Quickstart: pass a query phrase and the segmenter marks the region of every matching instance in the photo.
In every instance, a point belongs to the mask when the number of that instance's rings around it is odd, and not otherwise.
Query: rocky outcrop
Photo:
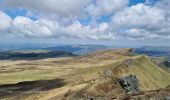
[[[128,56],[132,54],[133,53],[133,49],[131,48],[126,48],[128,49],[124,49],[123,55]]]
[[[106,76],[111,77],[112,77],[113,74],[111,69],[110,69],[105,72]]]
[[[124,65],[128,67],[132,65],[132,64],[136,61],[132,59],[128,59],[124,61],[123,64]]]
[[[119,76],[118,81],[120,85],[124,90],[126,93],[130,94],[139,92],[139,81],[135,75],[128,75],[130,76],[120,77]]]
[[[165,67],[170,68],[170,61],[167,59],[163,57],[155,57],[151,58],[153,62],[155,62],[157,65]]]
[[[115,68],[109,69],[105,71],[105,75],[109,77],[112,77],[116,75],[116,76],[120,75],[120,74],[125,72],[131,67],[132,67],[133,64],[135,64],[135,60],[133,59],[128,59],[124,61],[123,60],[122,64],[119,65]]]

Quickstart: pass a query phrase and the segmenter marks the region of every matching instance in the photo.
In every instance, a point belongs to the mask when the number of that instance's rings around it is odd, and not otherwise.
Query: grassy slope
[[[85,93],[96,95],[104,95],[105,92],[102,93],[101,91],[105,91],[109,89],[102,90],[111,86],[112,86],[113,83],[109,83],[109,80],[107,76],[105,76],[105,72],[109,70],[112,70],[113,74],[113,78],[115,78],[121,76],[126,76],[130,74],[132,74],[136,75],[139,80],[140,84],[139,88],[143,91],[158,90],[156,89],[164,88],[169,85],[170,85],[170,73],[169,73],[163,69],[152,62],[148,56],[143,55],[140,55],[136,56],[129,56],[123,57],[118,60],[117,60],[111,64],[106,65],[102,66],[99,66],[81,69],[82,70],[77,70],[75,74],[73,75],[79,75],[82,77],[79,79],[83,79],[82,82],[84,81],[86,82],[89,80],[96,80],[92,83],[95,84],[90,87],[82,89]],[[119,86],[117,86],[112,90],[108,90],[113,92],[111,92],[111,93],[116,96],[117,95],[122,94],[121,90]],[[124,63],[128,60],[131,59],[133,62],[127,66],[126,67]],[[99,84],[102,84],[100,89],[103,89],[101,90],[96,90],[96,87],[100,87]],[[77,90],[78,94],[80,93]],[[115,86],[114,84],[113,87],[115,87]],[[107,92],[106,95],[108,95]],[[93,81],[88,81],[91,82]],[[102,88],[103,86],[104,88]],[[107,84],[109,85],[106,85]]]
[[[163,69],[152,62],[149,57],[142,55],[138,55],[140,56],[128,57],[122,58],[113,63],[108,65],[100,66],[89,68],[84,68],[86,69],[76,71],[77,73],[75,74],[79,75],[78,74],[82,76],[85,80],[92,79],[100,77],[102,77],[101,74],[106,73],[104,72],[108,70],[111,69],[113,70],[113,77],[125,76],[131,74],[133,74],[137,76],[137,77],[140,81],[140,89],[143,90],[153,90],[166,87],[166,86],[170,85],[170,73],[169,73]],[[122,66],[125,66],[121,63],[129,59],[133,59],[134,60],[133,64],[127,67],[127,68]]]
[[[113,72],[113,77],[117,77],[131,74],[135,74],[140,81],[140,89],[143,90],[153,90],[165,87],[170,84],[170,73],[167,72],[152,62],[147,56],[141,55],[137,56],[133,56],[128,54],[128,49],[120,49],[122,50],[117,50],[99,51],[99,52],[84,56],[76,58],[72,58],[67,60],[62,59],[64,60],[38,61],[25,63],[16,64],[16,66],[12,67],[12,65],[6,65],[7,69],[13,70],[21,67],[26,69],[23,71],[7,73],[1,73],[0,76],[0,84],[11,83],[25,81],[30,81],[44,79],[58,78],[62,78],[66,80],[67,81],[67,85],[58,89],[56,89],[50,90],[40,94],[36,94],[24,98],[35,98],[39,99],[46,98],[56,98],[58,97],[58,92],[61,91],[67,91],[75,85],[74,88],[78,88],[80,89],[84,87],[77,87],[80,85],[85,82],[88,86],[88,81],[98,78],[102,78],[102,80],[98,80],[99,83],[105,80],[104,72],[111,69]],[[128,66],[124,66],[124,62],[128,59],[132,59],[134,62]],[[61,98],[65,92],[61,95],[59,95]],[[31,67],[33,67],[33,69],[27,69]],[[65,90],[66,87],[68,90]],[[51,93],[49,97],[49,93]],[[39,97],[41,94],[41,98]],[[21,98],[22,100],[22,95]]]
[[[166,71],[159,67],[155,64],[146,56],[142,56],[144,55],[137,57],[135,62],[130,67],[127,72],[121,74],[124,75],[133,74],[137,76],[138,79],[139,77],[140,83],[140,88],[143,90],[153,90],[166,87],[168,85],[170,85],[170,73],[166,72]]]
[[[121,55],[112,50],[107,50],[109,51],[100,51],[96,53],[89,55],[78,57],[71,59],[73,58],[67,59],[69,58],[59,58],[51,59],[44,61],[45,60],[26,61],[0,61],[0,84],[7,84],[20,82],[25,81],[30,81],[46,79],[60,77],[65,77],[65,74],[67,74],[66,77],[70,77],[70,73],[78,73],[74,76],[79,76],[78,74],[81,74],[82,69],[86,70],[87,71],[83,73],[89,73],[91,72],[87,70],[95,69],[95,67],[106,65],[112,63],[121,58]],[[120,52],[124,52],[122,51],[120,50]],[[95,70],[92,72],[93,73]]]
[[[166,87],[166,86],[170,85],[170,73],[167,71],[158,66],[153,62],[151,60],[148,56],[143,55],[139,55],[137,56],[125,56],[119,59],[115,60],[116,61],[112,63],[107,65],[101,66],[92,67],[81,69],[76,70],[74,74],[75,75],[80,75],[85,81],[90,80],[101,77],[104,77],[100,74],[106,73],[104,72],[112,68],[113,72],[113,77],[125,76],[131,74],[133,74],[137,76],[137,77],[140,81],[140,89],[145,91],[146,90],[154,90]],[[129,59],[135,60],[134,61],[131,65],[127,67],[123,65],[124,61],[128,60]],[[114,73],[115,72],[116,70],[116,73]]]
[[[70,75],[75,76],[79,76],[83,77],[85,81],[90,80],[94,78],[100,77],[99,72],[100,74],[102,73],[108,69],[112,68],[114,70],[115,67],[120,67],[118,68],[120,72],[121,73],[112,73],[115,75],[114,77],[122,76],[130,74],[136,74],[140,81],[141,89],[146,90],[152,90],[165,87],[165,86],[170,85],[170,74],[166,71],[159,67],[151,61],[149,57],[142,55],[136,56],[132,56],[124,55],[124,52],[127,52],[128,49],[123,49],[119,50],[116,50],[100,51],[91,55],[89,55],[78,58],[73,59],[66,61],[68,63],[62,62],[60,61],[56,63],[52,62],[36,62],[34,66],[34,63],[30,63],[30,65],[26,63],[21,64],[21,66],[17,65],[15,66],[13,65],[12,67],[6,66],[10,68],[15,72],[0,74],[0,79],[4,81],[0,81],[1,84],[25,81],[33,80],[44,79],[54,78],[58,76],[60,77],[61,73],[65,73],[69,74],[64,77],[69,77]],[[127,68],[122,67],[122,63],[128,59],[133,59],[134,63]],[[16,72],[11,68],[25,68],[25,70]],[[95,65],[95,63],[103,62],[102,63],[102,64]],[[114,59],[108,63],[109,62],[106,61],[110,59]],[[72,72],[67,73],[67,70]],[[67,69],[71,67],[74,69]],[[89,66],[89,67],[86,68],[86,66]],[[88,63],[92,63],[90,64],[88,65]],[[82,66],[82,68],[78,67]],[[32,68],[31,70],[28,68]],[[76,66],[79,65],[80,63],[80,66]]]

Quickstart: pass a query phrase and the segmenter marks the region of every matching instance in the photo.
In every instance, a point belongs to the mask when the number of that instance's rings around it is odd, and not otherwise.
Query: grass
[[[55,74],[53,70],[47,70],[45,71],[27,71],[19,72],[18,74],[18,72],[6,74],[1,74],[0,76],[0,80],[1,80],[0,84],[8,84],[20,82],[25,81],[30,81],[37,80],[48,79],[54,76],[55,76]]]
[[[150,60],[147,56],[143,55],[139,55],[135,56],[124,53],[129,49],[122,49],[120,50],[116,50],[102,51],[89,55],[73,58],[56,58],[43,60],[25,61],[0,61],[0,85],[3,84],[11,84],[26,81],[44,80],[57,79],[57,78],[64,79],[67,84],[61,88],[48,91],[43,91],[46,93],[38,94],[33,94],[27,97],[27,96],[24,98],[31,98],[30,100],[36,97],[38,98],[40,96],[48,97],[49,92],[50,93],[50,97],[57,97],[57,93],[61,92],[59,91],[64,91],[69,92],[65,90],[66,86],[68,90],[72,88],[73,86],[71,85],[79,85],[90,80],[102,78],[102,80],[98,80],[98,82],[105,81],[105,73],[107,70],[111,70],[116,73],[113,73],[114,77],[124,76],[126,75],[133,74],[137,76],[137,77],[140,81],[140,89],[145,91],[149,90],[153,90],[163,88],[170,84],[170,73],[169,73],[160,67],[159,67]],[[124,62],[129,59],[132,59],[134,62],[128,66],[124,66]],[[84,85],[83,87],[79,87],[79,89],[85,87]]]
[[[61,77],[71,77],[69,76],[73,74],[78,76],[79,74],[86,73],[86,74],[95,72],[98,73],[96,69],[98,69],[102,70],[103,68],[99,66],[101,66],[109,64],[111,64],[116,61],[123,56],[119,55],[118,55],[113,52],[109,51],[109,53],[108,53],[106,52],[102,52],[94,54],[93,54],[92,58],[90,55],[79,57],[81,58],[72,58],[68,59],[68,56],[66,59],[62,58],[61,59],[59,58],[44,60],[25,61],[18,60],[16,61],[9,61],[11,60],[5,61],[0,61],[0,84],[4,84],[15,83],[24,81],[37,80],[52,78]],[[108,55],[111,53],[113,54]],[[111,58],[114,57],[116,58]]]
[[[166,86],[170,85],[170,73],[169,73],[161,68],[162,67],[159,67],[155,64],[146,56],[141,56],[143,57],[138,58],[136,62],[131,66],[127,72],[123,73],[123,75],[133,74],[137,76],[137,77],[140,81],[140,88],[143,90],[153,90],[166,87]]]

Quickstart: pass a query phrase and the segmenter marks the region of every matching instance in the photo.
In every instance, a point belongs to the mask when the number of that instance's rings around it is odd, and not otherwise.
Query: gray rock
[[[105,76],[112,77],[112,70],[107,70],[105,74],[107,75]]]
[[[168,58],[162,57],[153,57],[150,59],[158,65],[161,66],[168,68],[170,68],[170,60],[166,59]]]
[[[124,61],[123,64],[129,67],[130,66],[134,63],[134,60],[132,59],[128,59]]]
[[[126,93],[130,94],[139,92],[139,81],[135,75],[131,75],[127,76],[118,78],[118,81],[121,87],[124,89]]]

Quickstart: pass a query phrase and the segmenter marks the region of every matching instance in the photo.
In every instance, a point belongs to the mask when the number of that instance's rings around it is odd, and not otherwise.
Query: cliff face
[[[154,62],[158,65],[163,67],[170,68],[170,61],[167,59],[163,57],[153,57],[151,58],[153,62]]]
[[[127,76],[118,78],[118,81],[120,85],[124,90],[126,93],[130,94],[134,93],[138,93],[139,91],[139,81],[135,75],[131,75]]]

